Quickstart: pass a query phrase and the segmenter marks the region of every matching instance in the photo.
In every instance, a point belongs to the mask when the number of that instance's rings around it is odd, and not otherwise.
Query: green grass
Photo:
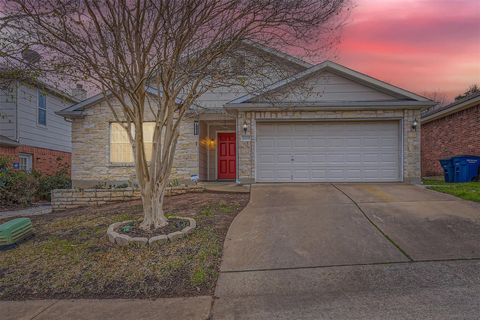
[[[206,194],[196,194],[199,203],[188,203],[188,208],[197,213],[194,217],[197,222],[197,227],[194,232],[185,238],[156,247],[120,247],[112,244],[107,240],[106,233],[107,226],[114,222],[141,218],[141,209],[127,203],[119,207],[107,207],[69,210],[69,212],[32,217],[34,227],[35,237],[21,244],[15,249],[0,253],[0,300],[12,300],[54,298],[152,298],[170,296],[208,295],[213,293],[218,273],[226,231],[234,217],[248,201],[248,196]],[[182,208],[175,207],[181,196],[176,196],[167,209],[170,217],[175,215],[182,216]]]
[[[423,184],[428,186],[429,189],[436,191],[453,195],[463,199],[478,202],[480,202],[480,182],[456,183],[446,183],[442,180],[427,179],[423,179]]]

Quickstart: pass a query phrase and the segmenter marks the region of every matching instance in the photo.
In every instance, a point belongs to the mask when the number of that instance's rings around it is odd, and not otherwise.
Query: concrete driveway
[[[227,235],[220,277],[217,285],[213,316],[219,319],[253,319],[386,318],[402,318],[406,317],[439,319],[448,318],[462,310],[464,319],[480,311],[480,300],[472,297],[480,293],[480,274],[478,270],[480,255],[480,204],[466,201],[416,186],[403,184],[259,184],[253,186],[249,205],[235,219]],[[377,303],[390,304],[382,309],[376,307]],[[452,287],[459,291],[452,297]],[[439,304],[444,308],[441,312],[436,309]]]

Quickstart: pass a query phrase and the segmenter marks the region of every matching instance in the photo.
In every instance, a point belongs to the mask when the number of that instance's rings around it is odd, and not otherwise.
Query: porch
[[[198,149],[199,155],[199,181],[228,181],[232,182],[236,181],[238,169],[237,156],[237,137],[235,128],[236,124],[236,120],[230,116],[225,114],[203,114],[198,121],[198,125],[199,145]]]

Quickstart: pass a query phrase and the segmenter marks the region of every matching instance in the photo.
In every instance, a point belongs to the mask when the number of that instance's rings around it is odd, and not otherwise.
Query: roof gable
[[[62,110],[55,113],[58,115],[63,116],[69,118],[82,117],[83,113],[82,111],[89,107],[93,106],[98,103],[104,100],[112,95],[109,91],[105,93],[100,93],[95,95],[80,102]],[[148,94],[154,95],[163,94],[154,88],[146,85],[145,89]],[[180,98],[176,98],[176,103],[180,104],[184,101]]]
[[[356,101],[418,101],[427,103],[431,101],[426,98],[376,79],[330,61],[326,61],[304,71],[270,85],[256,93],[243,96],[229,102],[228,104],[255,103],[278,101],[284,101],[289,103],[294,102]]]

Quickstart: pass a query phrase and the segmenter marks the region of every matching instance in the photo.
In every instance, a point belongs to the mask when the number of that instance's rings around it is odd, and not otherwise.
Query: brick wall
[[[61,210],[86,206],[97,206],[113,202],[134,200],[140,198],[140,192],[138,189],[126,188],[121,189],[60,189],[52,190],[51,206],[53,210]],[[203,187],[195,185],[191,185],[189,186],[182,186],[166,188],[166,196],[169,196],[183,194],[191,192],[202,192],[205,190]]]
[[[27,146],[11,147],[4,147],[0,146],[0,156],[8,156],[12,158],[12,162],[19,162],[19,154],[22,153],[32,154],[32,164],[33,170],[38,171],[44,174],[51,175],[55,173],[62,168],[66,168],[70,175],[71,161],[71,153],[36,147]]]
[[[480,104],[470,108],[424,124],[422,124],[421,148],[422,152],[422,176],[436,176],[443,175],[443,171],[438,160],[457,155],[480,155]]]

